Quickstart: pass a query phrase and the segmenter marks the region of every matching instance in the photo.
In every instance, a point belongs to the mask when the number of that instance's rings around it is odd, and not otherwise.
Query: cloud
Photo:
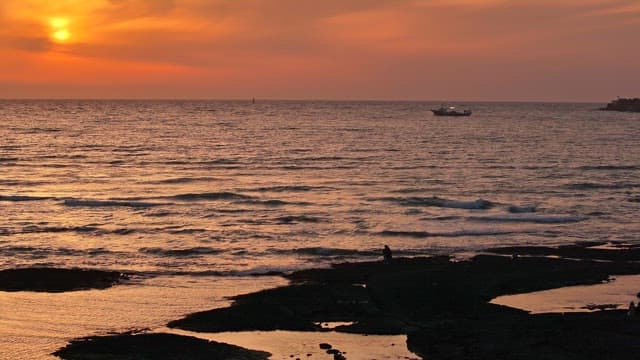
[[[393,91],[404,96],[418,93],[427,81],[440,89],[455,88],[446,79],[465,79],[471,90],[477,91],[496,77],[522,84],[535,83],[546,74],[573,67],[588,76],[587,69],[614,67],[624,58],[639,58],[640,52],[634,45],[639,30],[640,5],[634,0],[233,0],[1,0],[0,6],[0,49],[10,60],[0,76],[21,79],[47,78],[47,72],[65,74],[74,79],[73,70],[83,74],[76,80],[98,84],[113,81],[152,83],[165,80],[183,88],[203,89],[202,80],[242,92],[242,87],[281,94],[302,94],[305,86],[312,87],[307,94],[365,92],[380,95]],[[52,17],[68,17],[71,38],[63,44],[51,42],[49,22]],[[638,71],[624,60],[622,66],[638,79]],[[55,77],[56,81],[64,82],[65,77]]]

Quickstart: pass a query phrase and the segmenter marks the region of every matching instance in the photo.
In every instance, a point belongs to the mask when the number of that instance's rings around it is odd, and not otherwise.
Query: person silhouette
[[[392,252],[388,245],[385,245],[383,250],[382,252],[383,256],[383,260],[384,264],[390,264],[392,261]]]
[[[629,305],[629,307],[627,312],[627,316],[630,317],[635,317],[636,313],[636,307],[633,301],[631,301]]]

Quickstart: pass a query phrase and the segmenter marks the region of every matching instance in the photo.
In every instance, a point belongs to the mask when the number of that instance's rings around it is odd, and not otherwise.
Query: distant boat
[[[432,109],[433,114],[437,116],[469,116],[473,113],[472,112],[471,110],[461,110],[463,111],[458,110],[453,106],[446,107],[444,106],[439,107],[441,108],[436,109]]]

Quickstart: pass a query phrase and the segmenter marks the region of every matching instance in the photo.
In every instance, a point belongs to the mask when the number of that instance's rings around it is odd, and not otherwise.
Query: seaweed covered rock
[[[106,289],[123,280],[128,278],[126,275],[115,271],[108,271],[81,269],[47,268],[31,268],[9,269],[0,271],[0,291],[23,291],[46,292],[60,292],[91,289]]]

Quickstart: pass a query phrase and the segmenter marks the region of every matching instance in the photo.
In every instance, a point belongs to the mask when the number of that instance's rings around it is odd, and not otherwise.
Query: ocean
[[[423,102],[242,101],[93,101],[3,100],[0,104],[0,269],[40,266],[110,269],[135,274],[131,283],[106,290],[56,294],[0,293],[0,352],[11,359],[42,359],[74,337],[138,328],[156,328],[187,313],[227,305],[229,296],[285,284],[281,277],[260,275],[327,266],[335,262],[381,260],[382,247],[387,244],[396,256],[424,256],[447,253],[462,259],[490,247],[513,245],[558,245],[586,241],[639,243],[640,225],[636,220],[640,204],[640,115],[598,111],[599,103],[463,103],[474,111],[472,117],[434,117],[429,110],[441,103]]]

